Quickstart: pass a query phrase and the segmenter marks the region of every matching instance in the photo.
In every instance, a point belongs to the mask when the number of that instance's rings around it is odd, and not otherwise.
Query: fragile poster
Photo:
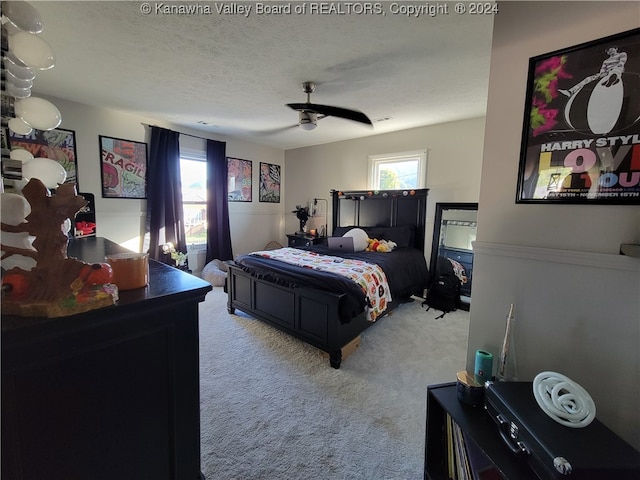
[[[107,198],[129,198],[146,199],[147,156],[146,143],[100,136],[101,167],[102,183],[102,197]]]

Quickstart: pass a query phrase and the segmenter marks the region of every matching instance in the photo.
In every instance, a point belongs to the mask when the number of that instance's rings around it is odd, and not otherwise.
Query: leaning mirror
[[[430,263],[431,272],[436,275],[442,262],[449,258],[461,264],[466,273],[466,280],[461,287],[461,303],[459,308],[466,310],[470,309],[473,272],[473,255],[472,242],[476,239],[478,203],[437,203]]]

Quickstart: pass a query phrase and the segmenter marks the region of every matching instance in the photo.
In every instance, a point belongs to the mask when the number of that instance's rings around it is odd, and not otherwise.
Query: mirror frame
[[[435,277],[439,247],[439,242],[441,231],[443,212],[447,210],[478,210],[478,203],[449,202],[451,203],[436,203],[435,208],[435,214],[430,263],[430,270]],[[469,308],[469,303],[462,301],[460,307],[461,309],[468,310]]]

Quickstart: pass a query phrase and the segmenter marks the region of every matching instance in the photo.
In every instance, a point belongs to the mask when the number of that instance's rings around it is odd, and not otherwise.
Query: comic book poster
[[[236,158],[227,157],[228,191],[228,201],[237,202],[252,202],[252,162],[249,160],[244,160]]]
[[[124,198],[145,199],[147,195],[146,188],[147,160],[147,144],[128,140],[99,136],[101,159],[102,193],[103,198]]]
[[[31,133],[27,135],[23,135],[15,133],[9,130],[9,142],[11,150],[18,149],[25,149],[35,158],[45,158],[53,160],[61,164],[66,173],[65,184],[75,184],[78,189],[77,172],[77,162],[75,132],[71,130],[59,129],[59,128],[45,131],[33,129]]]
[[[259,202],[280,203],[280,186],[281,184],[280,169],[279,165],[260,162],[260,169]]]
[[[640,28],[602,39],[530,59],[529,75],[517,194],[517,203],[567,203],[640,204]]]

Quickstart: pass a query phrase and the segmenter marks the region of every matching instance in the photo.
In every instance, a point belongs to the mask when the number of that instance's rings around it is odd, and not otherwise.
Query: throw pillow
[[[354,247],[354,251],[364,251],[368,246],[368,234],[363,230],[359,228],[353,228],[344,234],[343,237],[353,237]]]

